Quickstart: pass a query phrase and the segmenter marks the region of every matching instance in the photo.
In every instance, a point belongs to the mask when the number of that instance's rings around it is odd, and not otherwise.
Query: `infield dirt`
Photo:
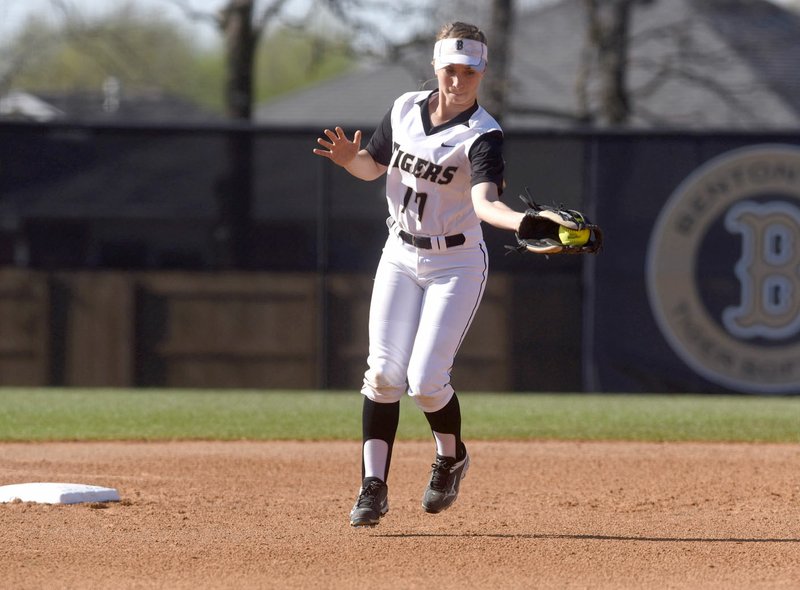
[[[501,588],[692,588],[800,588],[800,450],[796,445],[590,442],[468,442],[473,462],[456,505],[440,515],[424,514],[419,504],[433,457],[433,443],[401,442],[396,444],[389,483],[391,510],[376,529],[351,529],[347,516],[358,488],[360,442],[144,442],[76,443],[0,444],[0,485],[39,481],[73,482],[116,487],[123,499],[120,503],[64,505],[0,504],[0,585],[5,588],[160,588],[181,589],[220,588],[428,589]]]

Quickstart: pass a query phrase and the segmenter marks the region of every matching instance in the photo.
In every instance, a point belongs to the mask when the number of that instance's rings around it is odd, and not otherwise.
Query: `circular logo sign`
[[[692,369],[710,381],[738,391],[764,393],[800,393],[800,148],[786,145],[758,145],[725,153],[703,165],[686,178],[670,197],[655,224],[648,251],[646,275],[649,300],[659,328],[676,354]]]

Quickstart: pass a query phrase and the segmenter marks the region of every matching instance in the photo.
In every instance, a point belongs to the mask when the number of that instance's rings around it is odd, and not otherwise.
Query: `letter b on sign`
[[[725,227],[732,233],[739,233],[742,237],[742,254],[734,270],[740,284],[740,306],[726,308],[722,316],[726,328],[733,335],[746,338],[758,336],[773,340],[788,338],[800,332],[800,209],[790,203],[782,201],[766,203],[743,201],[732,207],[725,217]]]

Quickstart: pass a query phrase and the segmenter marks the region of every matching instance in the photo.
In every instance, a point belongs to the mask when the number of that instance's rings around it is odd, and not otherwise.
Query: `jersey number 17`
[[[414,195],[414,200],[418,205],[418,218],[421,222],[423,215],[424,209],[427,198],[427,193],[416,193],[409,187],[408,187],[403,200],[403,205],[400,210],[401,214],[405,212],[412,197]]]

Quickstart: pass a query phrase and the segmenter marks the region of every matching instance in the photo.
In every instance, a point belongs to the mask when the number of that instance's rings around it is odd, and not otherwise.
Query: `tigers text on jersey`
[[[403,230],[418,236],[442,236],[473,232],[480,227],[480,221],[475,213],[470,194],[470,187],[481,182],[495,182],[501,193],[504,165],[502,154],[502,133],[500,125],[478,104],[439,127],[432,126],[427,103],[434,92],[425,91],[407,93],[397,99],[366,148],[377,162],[387,166],[386,193],[390,214]]]

